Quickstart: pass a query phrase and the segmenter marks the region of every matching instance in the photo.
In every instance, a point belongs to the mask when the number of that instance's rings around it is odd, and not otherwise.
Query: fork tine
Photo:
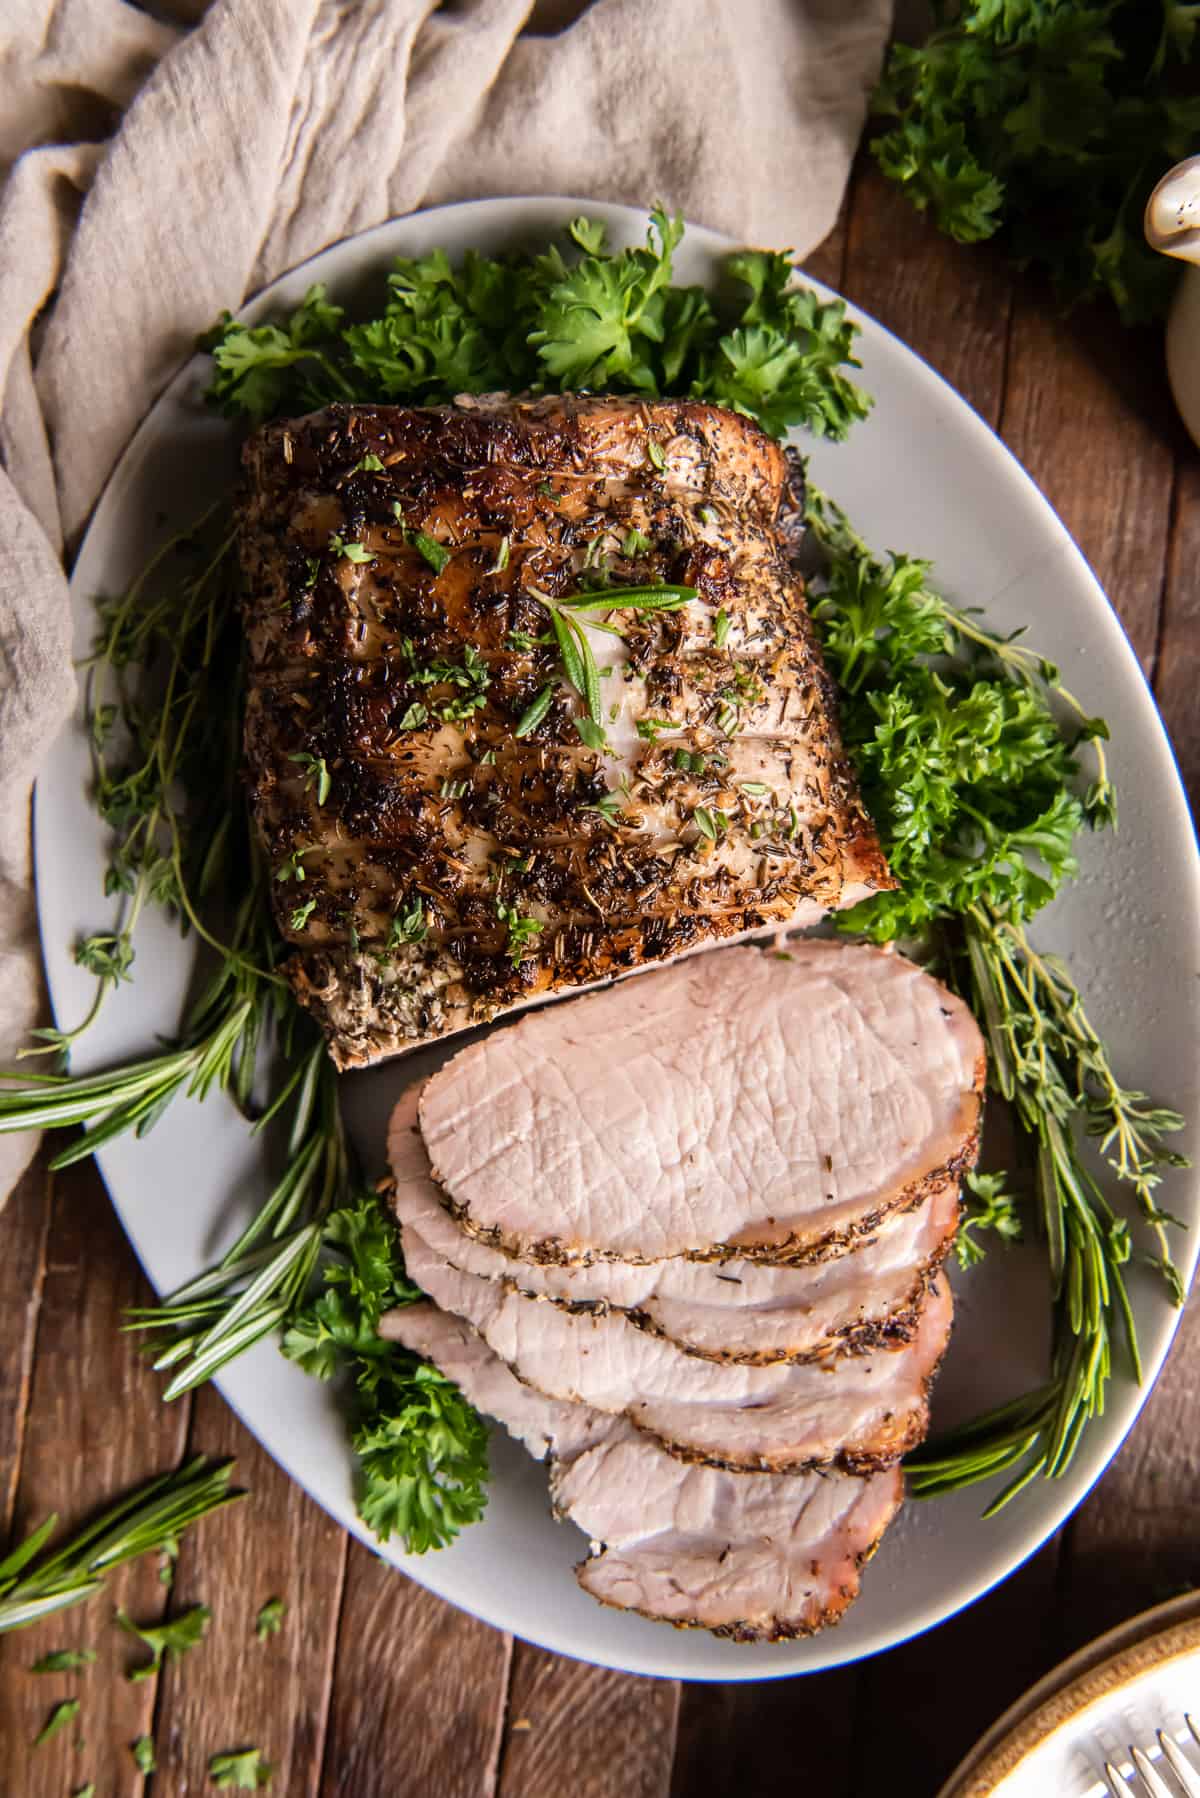
[[[1165,1758],[1171,1767],[1187,1798],[1200,1798],[1200,1778],[1191,1763],[1187,1761],[1175,1741],[1165,1731],[1160,1731],[1157,1736]]]
[[[1118,1769],[1107,1761],[1104,1766],[1104,1775],[1113,1798],[1137,1798]]]
[[[1172,1793],[1148,1758],[1138,1746],[1130,1745],[1131,1758],[1147,1789],[1150,1798],[1174,1798]]]

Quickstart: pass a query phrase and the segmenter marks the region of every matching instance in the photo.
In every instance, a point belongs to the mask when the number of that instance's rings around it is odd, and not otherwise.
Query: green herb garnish
[[[1031,260],[1046,266],[1065,298],[1108,292],[1128,323],[1165,312],[1176,271],[1144,242],[1141,218],[1152,187],[1173,163],[1193,153],[1200,130],[1200,102],[1193,79],[1200,17],[1194,5],[1167,0],[1159,7],[1140,0],[1097,0],[1069,6],[1061,0],[966,0],[955,8],[936,6],[934,30],[923,46],[894,45],[873,103],[890,127],[871,147],[881,167],[919,209],[929,208],[940,229],[965,243],[999,235],[1009,253],[1023,265]]]
[[[261,1642],[280,1632],[286,1608],[285,1602],[276,1596],[264,1602],[257,1615],[255,1623],[255,1634]]]
[[[923,935],[941,948],[946,972],[971,1005],[988,1039],[991,1084],[1007,1099],[1036,1150],[1036,1198],[1048,1246],[1057,1324],[1051,1380],[1045,1387],[921,1448],[907,1462],[913,1492],[924,1497],[1016,1468],[993,1511],[1039,1474],[1055,1477],[1068,1466],[1087,1421],[1102,1411],[1116,1340],[1137,1379],[1140,1363],[1123,1270],[1131,1255],[1131,1235],[1082,1159],[1081,1139],[1095,1136],[1114,1176],[1131,1188],[1154,1241],[1153,1261],[1176,1304],[1183,1294],[1165,1239],[1170,1218],[1155,1203],[1162,1169],[1182,1161],[1165,1144],[1182,1119],[1120,1085],[1065,964],[1033,949],[1026,924],[1076,871],[1074,839],[1085,825],[1102,829],[1116,817],[1103,746],[1106,730],[1062,686],[1055,668],[1019,643],[990,635],[974,615],[951,608],[930,586],[928,564],[906,557],[875,558],[835,507],[814,487],[808,497],[810,524],[829,561],[823,591],[812,611],[831,672],[842,688],[842,732],[899,886],[839,915],[839,926],[881,941]],[[1012,1232],[1001,1188],[976,1187],[986,1222],[1002,1236]],[[1079,792],[1077,751],[1091,749],[1096,774]],[[1052,697],[1075,722],[1063,733],[1049,705]],[[972,1239],[965,1258],[978,1259],[981,1245]]]
[[[75,1697],[59,1702],[50,1713],[45,1723],[32,1743],[33,1747],[39,1747],[51,1739],[76,1718],[80,1709],[80,1700]]]
[[[332,782],[324,757],[318,757],[307,751],[299,751],[289,754],[287,759],[299,765],[304,774],[305,786],[314,790],[319,805],[324,805],[329,798]]]
[[[148,1775],[156,1771],[156,1756],[153,1738],[144,1734],[132,1744],[130,1751],[138,1770],[144,1775]]]
[[[151,1651],[151,1661],[131,1670],[126,1677],[135,1682],[151,1678],[161,1669],[165,1655],[177,1660],[202,1640],[212,1619],[209,1607],[199,1604],[159,1625],[138,1626],[123,1610],[117,1610],[117,1622],[122,1629],[140,1639]]]
[[[839,440],[870,403],[843,371],[852,360],[853,331],[841,302],[820,302],[811,290],[794,284],[794,268],[786,255],[745,250],[727,258],[719,293],[672,285],[672,257],[683,236],[683,222],[655,208],[644,248],[609,252],[603,226],[581,217],[569,227],[565,249],[494,259],[470,253],[457,268],[440,249],[422,258],[395,261],[383,309],[364,323],[349,325],[318,285],[292,314],[274,325],[248,327],[225,314],[207,341],[216,367],[209,397],[222,411],[252,420],[301,413],[331,401],[444,403],[460,392],[578,389],[696,397],[746,413],[777,437],[796,425]]]
[[[97,1657],[95,1651],[90,1649],[52,1651],[32,1664],[31,1671],[35,1674],[53,1674],[76,1670],[95,1661]]]
[[[106,1574],[113,1568],[174,1541],[193,1522],[243,1495],[229,1490],[232,1462],[213,1464],[200,1457],[177,1472],[153,1480],[113,1506],[54,1553],[42,1555],[58,1520],[53,1515],[0,1562],[0,1633],[27,1626],[52,1613],[68,1608],[102,1590]]]
[[[378,1334],[379,1320],[387,1310],[421,1299],[420,1291],[405,1279],[394,1227],[375,1193],[330,1214],[322,1242],[327,1256],[321,1292],[298,1313],[283,1340],[283,1351],[310,1373],[326,1379],[346,1365],[355,1381],[354,1445],[360,1468],[359,1512],[382,1541],[397,1534],[413,1553],[443,1545],[482,1514],[486,1502],[487,1433],[480,1419],[450,1380]]]
[[[451,557],[451,552],[429,535],[421,531],[413,531],[408,534],[411,542],[436,575],[440,575]]]
[[[369,563],[373,558],[373,553],[359,542],[346,542],[338,532],[330,534],[329,549],[331,554],[359,565]]]
[[[257,1747],[243,1750],[218,1753],[210,1757],[208,1769],[210,1779],[218,1788],[255,1791],[267,1786],[273,1777],[273,1768],[262,1756],[262,1752]]]

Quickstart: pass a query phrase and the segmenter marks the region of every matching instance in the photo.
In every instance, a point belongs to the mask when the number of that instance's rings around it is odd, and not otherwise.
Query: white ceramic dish
[[[998,629],[1029,626],[1033,643],[1068,669],[1070,686],[1110,721],[1123,813],[1122,831],[1087,842],[1081,881],[1037,926],[1041,942],[1069,954],[1121,1071],[1193,1118],[1200,1111],[1198,861],[1188,810],[1161,721],[1118,621],[1062,524],[997,438],[938,376],[872,320],[860,317],[862,378],[876,409],[845,446],[811,445],[813,477],[840,500],[872,543],[933,556],[943,589],[958,602],[983,605]],[[1036,1485],[992,1522],[980,1519],[987,1487],[907,1510],[866,1573],[862,1598],[837,1630],[790,1645],[741,1646],[598,1608],[570,1574],[585,1542],[547,1513],[544,1473],[503,1437],[493,1445],[495,1476],[487,1518],[447,1551],[419,1558],[381,1551],[421,1583],[487,1621],[557,1651],[645,1674],[703,1679],[758,1679],[830,1667],[879,1651],[939,1622],[1001,1580],[1061,1524],[1118,1449],[1170,1344],[1176,1317],[1155,1281],[1136,1270],[1130,1279],[1148,1380],[1141,1390],[1119,1379],[1066,1478]],[[99,1162],[126,1230],[156,1288],[169,1291],[220,1253],[263,1180],[258,1150],[231,1106],[176,1102],[146,1140],[110,1143]],[[199,359],[180,372],[134,438],[97,510],[72,581],[79,653],[91,641],[94,595],[121,589],[161,538],[191,521],[230,479],[236,449],[232,430],[198,404],[206,370]],[[85,736],[77,723],[62,736],[37,787],[36,847],[42,930],[56,1017],[70,1025],[86,1010],[92,983],[71,961],[70,944],[109,914],[101,889],[105,834],[88,805]],[[960,1318],[936,1400],[941,1423],[1036,1383],[1045,1365],[1048,1307],[1039,1252],[998,1253],[959,1284]],[[264,1343],[222,1374],[220,1388],[271,1454],[346,1528],[369,1540],[354,1514],[351,1462],[333,1396]],[[395,255],[543,242],[583,204],[544,199],[471,203],[391,223],[338,245],[285,277],[247,310],[251,318],[297,302],[314,279],[351,296]],[[160,918],[140,926],[136,981],[110,999],[75,1056],[82,1071],[140,1051],[176,1025],[192,952]],[[369,1167],[378,1168],[387,1104],[416,1071],[413,1059],[344,1080],[346,1110]],[[679,278],[704,281],[731,243],[692,228],[676,264]],[[642,240],[645,219],[628,209],[587,203],[618,241]],[[1168,1204],[1196,1225],[1200,1198],[1191,1176],[1173,1175]],[[1176,1245],[1186,1263],[1200,1238],[1195,1228]]]

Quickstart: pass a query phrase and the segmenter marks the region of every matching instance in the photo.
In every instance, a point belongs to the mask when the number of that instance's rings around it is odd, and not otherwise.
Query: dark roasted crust
[[[345,407],[264,428],[247,444],[242,536],[250,672],[245,741],[252,810],[275,874],[299,851],[306,878],[271,882],[279,928],[299,950],[286,968],[299,996],[325,1027],[339,1066],[358,1066],[522,1004],[750,931],[808,917],[892,882],[838,738],[834,696],[776,520],[785,486],[784,454],[748,420],[699,403],[555,398],[443,408]],[[509,632],[541,633],[546,614],[527,589],[559,595],[578,589],[587,543],[605,529],[616,579],[679,581],[698,587],[699,606],[627,621],[629,717],[672,719],[669,742],[637,742],[629,753],[631,826],[614,827],[586,808],[611,787],[620,768],[578,742],[572,695],[560,684],[545,721],[524,740],[513,735],[517,718],[555,674],[551,650],[511,648]],[[400,729],[412,704],[455,698],[454,688],[412,685],[405,638],[419,666],[475,648],[487,665],[486,703],[462,720]],[[495,907],[501,866],[505,901],[544,923],[517,969]],[[392,918],[419,899],[431,928],[422,945],[382,954]],[[741,667],[750,686],[733,732],[719,727],[720,695]],[[436,574],[396,521],[394,506],[408,527],[439,540],[451,556]],[[764,756],[783,810],[741,790]],[[726,812],[729,828],[715,844],[691,820],[699,805]],[[323,804],[294,756],[322,757],[332,782]],[[327,554],[331,532],[371,552],[363,566]],[[699,772],[674,767],[678,747],[728,760]],[[722,609],[732,623],[728,647],[715,648],[712,622]],[[653,547],[626,557],[619,546],[632,527]],[[501,539],[512,543],[507,567],[495,568]],[[646,458],[651,443],[665,455],[665,473]],[[358,468],[367,455],[386,464],[380,472]]]

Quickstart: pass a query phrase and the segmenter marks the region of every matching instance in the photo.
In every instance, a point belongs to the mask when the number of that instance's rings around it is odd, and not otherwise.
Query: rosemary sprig
[[[357,1186],[337,1099],[335,1072],[321,1040],[314,1042],[257,1126],[261,1129],[290,1101],[291,1117],[283,1172],[247,1226],[219,1264],[177,1290],[157,1306],[128,1310],[127,1330],[168,1333],[153,1362],[156,1371],[176,1370],[163,1395],[170,1401],[202,1383],[255,1342],[287,1326],[306,1296],[320,1247],[323,1221],[331,1210],[347,1203]]]
[[[619,636],[623,634],[606,615],[620,610],[644,613],[678,610],[697,598],[697,590],[687,585],[665,585],[651,586],[614,587],[578,592],[557,599],[534,587],[529,590],[548,611],[563,676],[583,701],[585,715],[575,721],[580,738],[588,748],[603,749],[607,746],[599,670],[581,615],[605,613],[605,619],[591,618],[590,625]],[[537,727],[549,711],[553,690],[544,687],[517,722],[516,734],[523,737]]]
[[[42,1556],[58,1522],[54,1514],[0,1563],[0,1632],[23,1628],[52,1613],[71,1607],[103,1589],[105,1578],[114,1567],[144,1554],[173,1547],[183,1531],[202,1517],[244,1496],[229,1489],[233,1461],[216,1464],[198,1457],[176,1472],[156,1478],[118,1502],[51,1555]]]

